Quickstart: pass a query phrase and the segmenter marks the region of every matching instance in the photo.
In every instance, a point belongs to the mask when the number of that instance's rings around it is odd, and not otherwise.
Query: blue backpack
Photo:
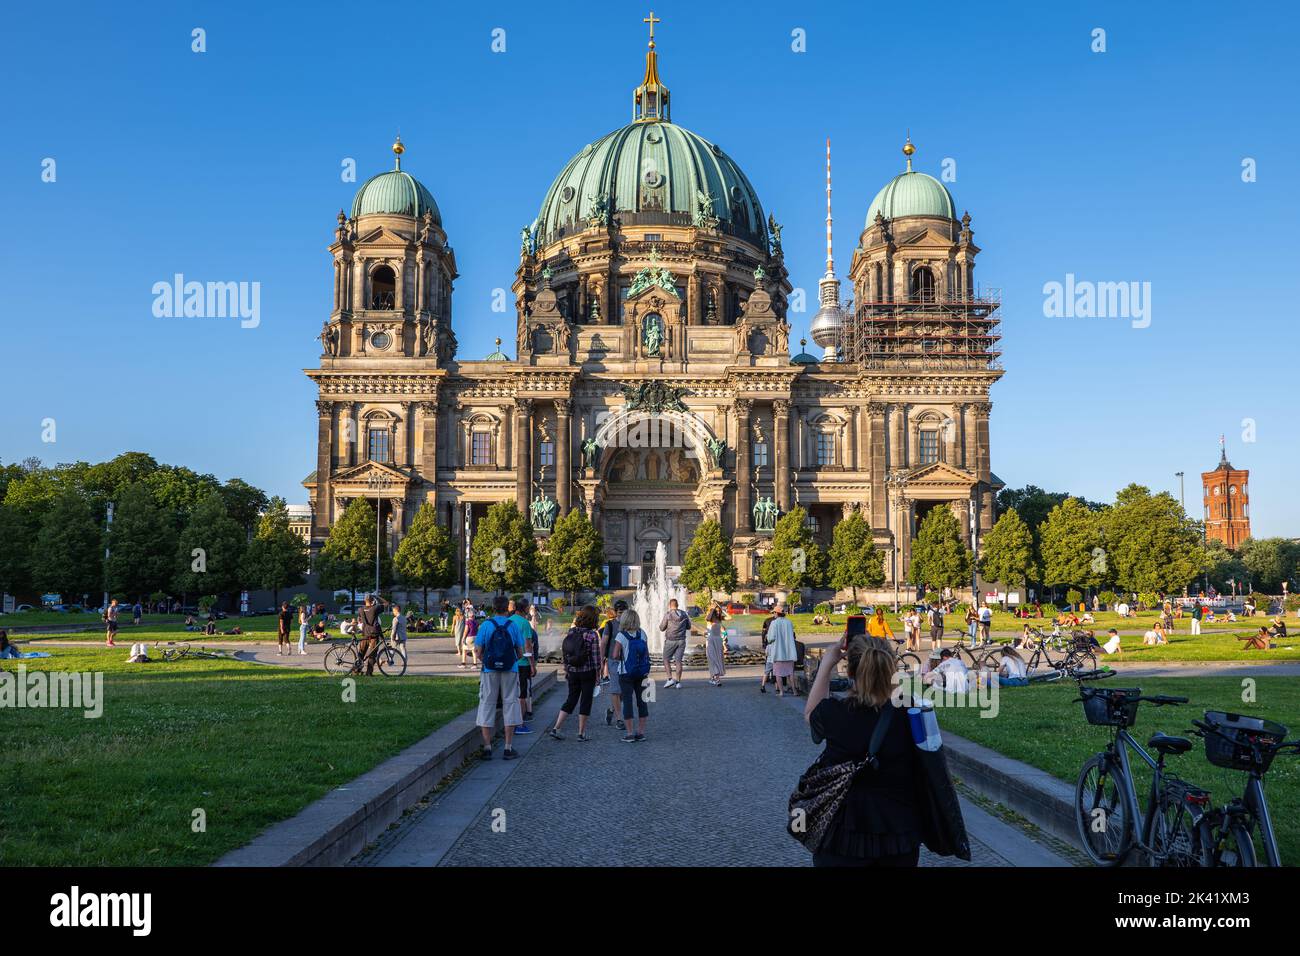
[[[483,640],[483,670],[503,672],[513,670],[519,658],[513,631],[509,619],[493,617],[484,623],[479,633]]]
[[[644,633],[639,629],[633,634],[625,634],[628,643],[622,674],[633,679],[642,679],[650,674],[650,660],[647,643]]]

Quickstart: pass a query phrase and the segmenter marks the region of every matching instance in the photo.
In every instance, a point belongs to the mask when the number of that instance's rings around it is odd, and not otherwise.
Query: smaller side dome
[[[791,364],[796,365],[802,365],[806,366],[819,364],[819,360],[814,356],[806,351],[807,339],[802,337],[800,341],[801,348],[801,352],[791,358]]]
[[[440,228],[442,223],[439,209],[431,193],[423,184],[401,169],[401,158],[406,149],[398,136],[391,149],[395,155],[395,168],[372,177],[362,184],[355,196],[352,207],[352,218],[376,214],[405,216],[417,219],[422,218],[427,211]]]
[[[868,208],[865,225],[869,229],[873,224],[878,211],[886,220],[909,216],[927,216],[956,219],[954,202],[946,187],[937,180],[926,174],[914,171],[909,171],[900,174],[889,181],[877,194]]]
[[[495,343],[496,348],[494,352],[486,356],[484,361],[493,362],[507,362],[511,360],[502,352],[500,347],[502,342],[501,338],[497,337]]]

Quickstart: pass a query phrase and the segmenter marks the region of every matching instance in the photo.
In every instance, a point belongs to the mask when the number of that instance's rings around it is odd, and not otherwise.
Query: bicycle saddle
[[[1190,751],[1192,744],[1187,738],[1171,736],[1156,732],[1148,741],[1148,746],[1163,754],[1170,755],[1182,754]]]

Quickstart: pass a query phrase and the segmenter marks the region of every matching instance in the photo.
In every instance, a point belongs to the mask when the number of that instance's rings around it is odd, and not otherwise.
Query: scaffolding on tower
[[[843,326],[839,360],[867,369],[961,370],[1001,370],[1000,323],[1001,289],[976,287],[960,298],[943,298],[929,292],[916,292],[909,296],[881,301],[865,301],[854,303]]]

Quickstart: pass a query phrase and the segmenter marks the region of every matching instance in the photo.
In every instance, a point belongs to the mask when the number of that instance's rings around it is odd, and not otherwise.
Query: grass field
[[[128,665],[121,650],[53,648],[51,659],[3,662],[4,669],[104,672],[103,716],[87,720],[80,709],[19,709],[3,711],[4,756],[0,763],[0,865],[207,865],[336,787],[374,767],[476,704],[478,683],[472,679],[388,678],[361,679],[356,687],[356,703],[343,703],[341,681],[313,671],[217,660]],[[194,810],[206,812],[206,832],[192,832]]]
[[[194,644],[243,641],[276,643],[277,639],[277,618],[270,614],[244,617],[231,617],[217,622],[218,634],[208,637],[200,630],[186,631],[182,620],[173,623],[155,624],[147,620],[138,628],[128,623],[120,624],[116,639],[117,644],[128,646],[136,642],[175,641],[186,640]],[[46,632],[16,636],[19,641],[68,640],[104,642],[103,630],[86,632]],[[415,638],[449,635],[449,630],[409,635]],[[295,645],[299,636],[296,620],[289,636]],[[331,626],[329,633],[332,638],[341,636],[336,624]],[[219,633],[230,630],[237,625],[242,633],[238,635]],[[386,631],[391,619],[386,613],[382,618]]]
[[[0,615],[0,628],[16,628],[36,626],[58,626],[103,625],[98,613],[66,613],[53,611],[34,610]],[[150,626],[167,622],[183,622],[183,615],[144,614],[142,626]],[[120,609],[119,624],[129,623],[131,619],[131,611],[129,606],[125,606]]]
[[[946,709],[938,713],[941,727],[1046,771],[1074,786],[1082,762],[1105,747],[1108,730],[1086,723],[1074,683],[1000,689],[998,717],[982,719],[976,709]],[[1139,686],[1144,694],[1165,694],[1190,697],[1189,705],[1158,708],[1142,704],[1132,735],[1142,743],[1156,730],[1187,737],[1192,721],[1209,708],[1266,717],[1289,726],[1292,740],[1300,736],[1300,684],[1293,678],[1260,678],[1255,681],[1257,703],[1243,703],[1243,680],[1235,678],[1175,678],[1125,679],[1122,673],[1106,681],[1106,686]],[[1284,864],[1300,865],[1300,757],[1278,757],[1266,778],[1266,790]],[[1214,767],[1205,760],[1202,742],[1193,736],[1193,750],[1187,755],[1170,758],[1166,766],[1179,776],[1210,790],[1217,804],[1240,794],[1246,778],[1242,774]],[[1149,783],[1149,776],[1140,777],[1139,790]]]

